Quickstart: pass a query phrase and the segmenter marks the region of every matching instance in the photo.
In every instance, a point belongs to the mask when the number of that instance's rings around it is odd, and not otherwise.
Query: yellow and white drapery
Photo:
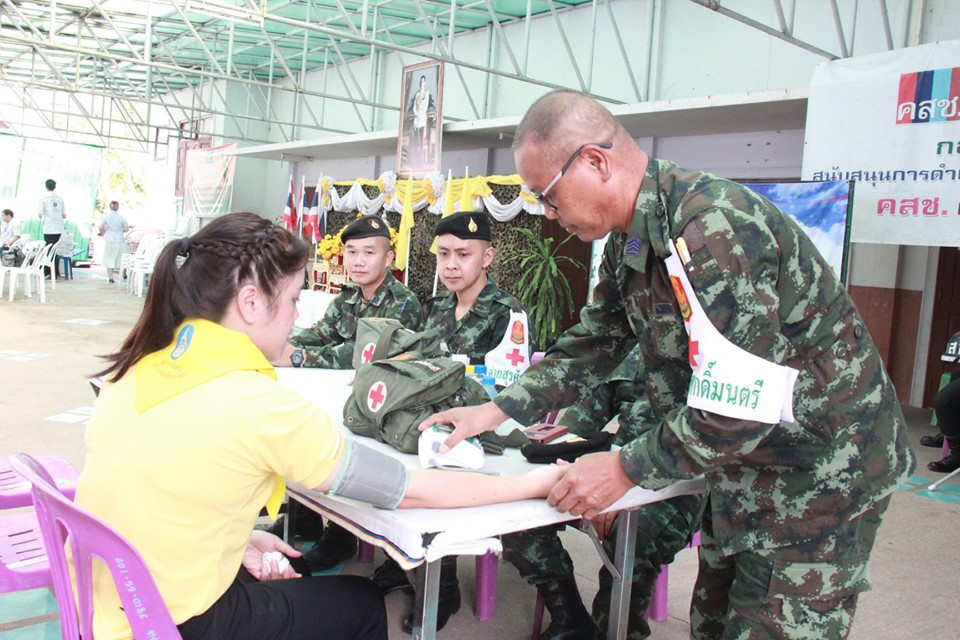
[[[387,171],[375,180],[359,178],[353,181],[323,182],[326,189],[322,202],[325,211],[335,210],[341,212],[359,211],[367,215],[378,214],[383,211],[402,213],[408,190],[412,188],[412,207],[415,212],[426,208],[431,214],[442,215],[447,189],[447,178],[439,173],[429,174],[424,180],[398,181],[395,172]],[[451,179],[449,193],[458,211],[465,189],[475,211],[483,206],[494,220],[501,222],[510,221],[523,211],[535,215],[543,215],[543,207],[526,187],[519,175],[500,176],[500,175]],[[493,196],[492,185],[512,185],[521,187],[519,196],[510,203],[501,203]],[[369,199],[363,190],[363,186],[376,186],[380,192],[374,197]],[[343,196],[339,196],[333,185],[350,185],[349,189]]]

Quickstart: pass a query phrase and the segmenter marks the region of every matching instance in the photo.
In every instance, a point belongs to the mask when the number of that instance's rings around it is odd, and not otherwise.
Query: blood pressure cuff
[[[403,463],[396,459],[350,440],[345,440],[347,448],[338,474],[329,492],[333,495],[354,499],[387,509],[395,509],[405,496],[408,483],[408,472]]]
[[[569,462],[573,462],[579,457],[586,454],[610,450],[614,435],[608,432],[602,431],[592,435],[578,437],[577,439],[551,444],[541,444],[533,443],[523,445],[520,449],[521,454],[531,463],[547,464],[554,463],[559,459]]]

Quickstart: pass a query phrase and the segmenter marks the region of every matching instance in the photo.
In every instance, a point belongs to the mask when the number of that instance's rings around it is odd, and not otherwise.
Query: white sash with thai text
[[[688,406],[728,417],[776,425],[779,421],[793,422],[793,390],[799,371],[790,367],[776,364],[750,353],[727,340],[713,325],[700,304],[687,277],[673,241],[670,241],[671,254],[665,261],[688,335],[689,360],[693,371],[687,397]]]
[[[511,312],[510,319],[505,333],[499,345],[485,355],[485,363],[488,375],[496,378],[496,384],[500,386],[507,386],[515,382],[529,366],[530,344],[527,316],[525,312]]]

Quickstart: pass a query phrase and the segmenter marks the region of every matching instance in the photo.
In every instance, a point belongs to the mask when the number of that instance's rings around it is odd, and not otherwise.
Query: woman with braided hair
[[[192,237],[169,243],[159,256],[141,317],[118,351],[108,356],[107,376],[85,435],[87,454],[75,501],[127,537],[142,554],[184,639],[386,639],[387,635],[383,598],[370,581],[356,576],[302,577],[273,551],[296,559],[300,554],[276,537],[261,531],[250,532],[262,506],[275,507],[282,496],[283,479],[387,508],[464,506],[545,496],[565,470],[554,466],[515,479],[417,470],[408,472],[399,461],[345,439],[321,409],[278,384],[270,361],[280,355],[288,341],[310,250],[290,233],[251,213],[236,213],[217,218]],[[95,567],[95,632],[98,639],[130,638],[131,633],[112,583],[103,567]]]

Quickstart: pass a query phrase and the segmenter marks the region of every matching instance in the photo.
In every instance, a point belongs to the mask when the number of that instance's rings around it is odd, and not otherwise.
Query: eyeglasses
[[[563,176],[572,165],[586,147],[593,145],[605,149],[609,149],[613,147],[613,142],[604,142],[600,143],[588,143],[581,146],[573,153],[553,179],[540,193],[531,192],[536,199],[543,205],[558,211],[558,206],[548,199],[547,195],[550,191]]]

